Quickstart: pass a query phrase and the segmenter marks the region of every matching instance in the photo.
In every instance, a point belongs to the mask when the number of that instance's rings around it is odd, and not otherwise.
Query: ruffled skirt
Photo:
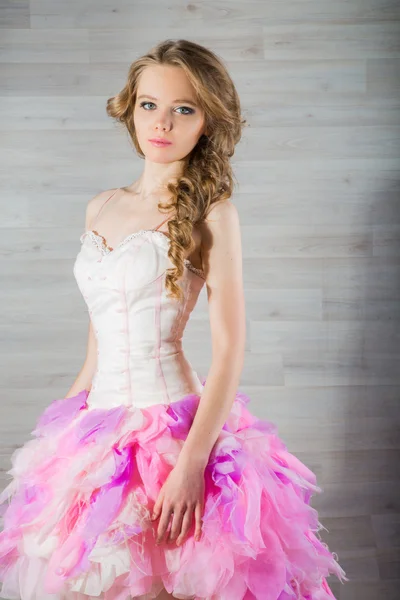
[[[155,599],[163,587],[179,599],[212,600],[330,600],[334,597],[326,579],[332,573],[342,581],[349,581],[335,556],[319,538],[318,531],[323,528],[310,501],[312,494],[323,491],[316,485],[316,475],[288,451],[272,422],[258,419],[245,406],[250,400],[244,393],[237,392],[230,414],[214,446],[204,473],[205,481],[204,509],[201,539],[194,541],[194,517],[190,532],[179,547],[173,542],[156,543],[158,521],[151,521],[151,512],[163,484],[176,462],[191,426],[199,401],[199,395],[190,394],[169,405],[156,404],[144,409],[122,406],[107,409],[90,407],[87,403],[88,392],[84,389],[76,396],[53,401],[41,415],[30,440],[12,454],[11,481],[0,495],[3,530],[0,534],[0,577],[2,598],[18,600],[127,600],[138,597],[142,600]]]

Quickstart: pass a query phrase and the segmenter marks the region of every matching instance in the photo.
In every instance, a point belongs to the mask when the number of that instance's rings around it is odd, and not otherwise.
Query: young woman
[[[239,214],[229,199],[234,188],[230,160],[243,128],[238,95],[222,61],[208,49],[187,40],[165,41],[131,64],[125,88],[107,103],[108,114],[124,126],[145,166],[139,179],[127,186],[101,192],[88,202],[82,244],[74,265],[74,276],[88,307],[90,322],[86,361],[66,397],[52,402],[38,420],[33,438],[12,455],[11,481],[0,497],[4,509],[4,530],[0,535],[0,577],[3,597],[26,600],[118,600],[162,598],[217,600],[328,600],[334,598],[325,578],[332,572],[342,581],[348,579],[328,547],[320,541],[318,514],[310,505],[310,496],[319,491],[314,473],[288,451],[272,422],[258,419],[246,406],[250,399],[238,390],[245,349],[245,318]],[[207,291],[212,338],[212,362],[207,378],[201,382],[182,349],[182,335],[204,284]]]

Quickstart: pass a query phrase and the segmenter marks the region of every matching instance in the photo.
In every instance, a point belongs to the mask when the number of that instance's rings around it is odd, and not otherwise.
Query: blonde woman
[[[0,497],[4,507],[4,529],[0,536],[0,576],[3,597],[26,600],[118,600],[164,598],[216,600],[328,600],[334,598],[325,578],[331,573],[346,581],[345,573],[316,532],[323,528],[309,500],[312,494],[320,491],[314,473],[287,450],[273,423],[259,419],[248,409],[249,398],[238,390],[245,350],[245,319],[240,228],[237,209],[231,201],[233,178],[230,161],[244,125],[238,94],[223,62],[207,48],[186,40],[165,40],[131,65],[125,87],[107,102],[107,113],[125,128],[144,166],[141,176],[129,185],[101,192],[88,201],[82,243],[74,265],[74,275],[88,308],[90,322],[86,361],[66,397],[53,401],[39,418],[32,439],[12,455],[11,481]],[[182,349],[182,335],[202,288],[206,286],[212,337],[211,368],[202,382]]]

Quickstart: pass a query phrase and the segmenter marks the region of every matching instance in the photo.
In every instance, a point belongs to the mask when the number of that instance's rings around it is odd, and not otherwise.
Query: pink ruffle
[[[317,532],[322,529],[317,512],[310,504],[311,495],[320,491],[314,473],[289,452],[278,436],[275,424],[255,417],[246,407],[249,398],[238,391],[227,420],[211,453],[205,472],[205,503],[201,540],[194,541],[194,523],[182,546],[164,542],[159,546],[154,542],[158,524],[149,518],[162,485],[176,462],[196,412],[200,397],[192,393],[169,405],[157,404],[145,409],[122,406],[106,409],[87,406],[88,391],[83,390],[77,396],[53,401],[38,420],[32,439],[12,454],[11,481],[0,496],[4,525],[0,538],[0,577],[3,598],[29,600],[128,600],[132,597],[155,598],[163,587],[178,598],[204,600],[330,600],[334,597],[325,579],[332,573],[342,581],[349,581],[337,558],[319,538]]]

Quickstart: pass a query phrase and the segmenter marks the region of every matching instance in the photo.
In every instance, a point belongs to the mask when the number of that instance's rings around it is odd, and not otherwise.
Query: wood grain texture
[[[85,353],[88,316],[72,274],[87,200],[101,189],[125,185],[141,174],[142,162],[136,158],[125,132],[106,116],[105,101],[122,88],[131,61],[162,39],[184,37],[209,46],[225,60],[240,95],[248,125],[232,159],[237,182],[233,199],[240,213],[247,320],[246,356],[240,388],[251,397],[253,413],[276,424],[288,447],[316,473],[324,493],[312,501],[328,531],[322,536],[337,555],[351,581],[345,584],[329,581],[338,600],[395,600],[400,583],[399,389],[400,381],[400,4],[394,0],[248,0],[199,1],[86,0],[0,0],[0,182],[1,190],[0,249],[1,280],[0,299],[0,488],[7,482],[10,454],[27,440],[38,416],[53,399],[62,397],[79,371]],[[186,329],[184,344],[189,358],[201,376],[206,376],[212,355],[205,289]]]

